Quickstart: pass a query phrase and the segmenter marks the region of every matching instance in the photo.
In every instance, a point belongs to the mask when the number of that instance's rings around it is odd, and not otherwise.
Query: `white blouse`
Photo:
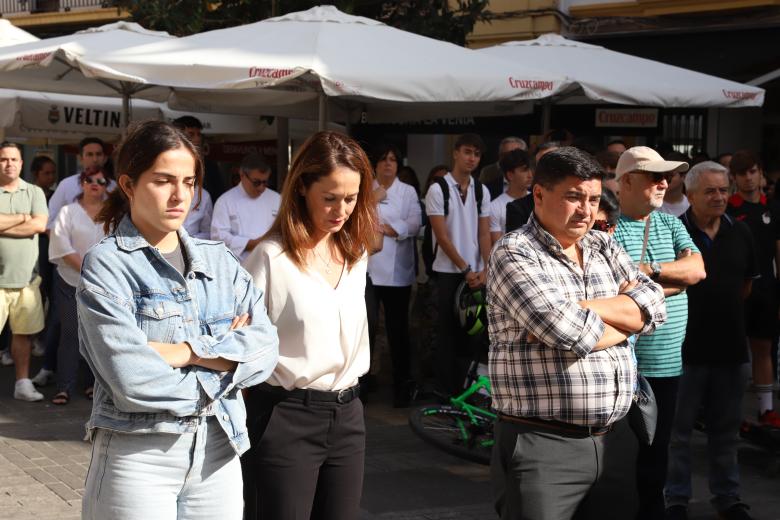
[[[374,285],[399,287],[412,285],[416,277],[414,270],[414,257],[416,253],[415,240],[421,226],[421,210],[419,200],[413,187],[395,179],[387,190],[387,197],[378,204],[378,212],[381,223],[390,225],[398,233],[398,237],[384,236],[382,250],[370,256],[368,262],[368,272]],[[378,183],[374,180],[374,190],[378,187]]]
[[[265,303],[270,320],[278,329],[280,355],[278,364],[268,383],[289,389],[304,388],[329,391],[345,389],[357,384],[359,377],[368,371],[370,363],[367,317],[364,297],[367,261],[364,257],[348,271],[345,267],[338,285],[335,289],[315,270],[301,271],[282,250],[280,243],[274,240],[267,240],[260,243],[242,263],[253,277],[256,285],[264,290]]]
[[[208,191],[202,189],[200,199],[196,190],[192,200],[190,209],[183,225],[187,232],[192,237],[206,239],[210,239],[213,208],[212,200]]]
[[[104,237],[103,224],[94,222],[78,201],[61,207],[50,232],[49,251],[49,261],[57,265],[57,272],[67,284],[74,287],[78,286],[81,274],[63,260],[64,256],[75,253],[83,258],[87,251]]]

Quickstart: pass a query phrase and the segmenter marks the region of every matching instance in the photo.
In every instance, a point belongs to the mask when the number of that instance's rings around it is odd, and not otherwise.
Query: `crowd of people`
[[[559,141],[544,141],[531,154],[524,139],[509,136],[500,142],[497,162],[478,169],[486,147],[478,134],[464,134],[455,139],[450,165],[435,166],[422,186],[396,146],[381,144],[368,155],[354,140],[334,132],[318,132],[300,147],[278,193],[270,187],[272,169],[259,154],[243,157],[237,184],[228,189],[218,167],[202,155],[201,122],[187,115],[171,124],[149,121],[133,126],[110,160],[103,141],[89,137],[79,143],[80,172],[56,182],[56,164],[38,156],[30,167],[36,184],[23,181],[21,148],[10,142],[0,144],[0,316],[9,340],[2,364],[16,366],[15,399],[43,401],[39,387],[57,384],[51,403],[64,406],[81,390],[94,404],[87,427],[93,450],[83,504],[84,518],[357,518],[362,489],[365,433],[361,395],[372,389],[371,356],[376,355],[381,309],[392,367],[393,406],[406,407],[423,385],[413,367],[415,334],[409,318],[413,300],[423,298],[435,317],[430,373],[435,396],[459,392],[469,361],[487,359],[497,420],[492,468],[498,515],[505,519],[626,518],[686,518],[691,494],[691,433],[698,420],[707,425],[710,488],[715,509],[725,519],[751,519],[740,497],[736,448],[750,361],[760,424],[779,429],[780,419],[773,406],[780,256],[780,215],[758,157],[744,150],[710,159],[611,141],[601,150],[587,150]],[[626,419],[641,376],[652,388],[659,415],[652,444],[641,443]],[[488,328],[483,335],[462,327],[453,305],[464,290],[486,294]],[[35,347],[43,357],[42,369],[30,378],[30,356]],[[426,272],[432,292],[415,289]]]

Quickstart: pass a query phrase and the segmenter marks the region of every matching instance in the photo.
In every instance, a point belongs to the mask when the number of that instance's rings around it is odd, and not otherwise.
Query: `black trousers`
[[[410,346],[409,323],[409,306],[411,294],[411,286],[396,287],[374,285],[368,276],[365,293],[371,350],[373,357],[376,338],[380,303],[383,307],[385,316],[385,327],[390,348],[393,368],[393,381],[395,393],[401,391],[410,378]]]
[[[250,389],[247,404],[249,435],[253,447],[241,458],[244,484],[245,520],[358,520],[363,481],[365,446],[365,428],[362,402],[357,398],[345,404],[301,400],[263,391],[261,386]]]
[[[656,399],[658,410],[658,416],[655,436],[652,446],[640,445],[637,462],[637,482],[640,506],[637,518],[641,520],[663,520],[665,516],[665,509],[663,491],[667,474],[669,444],[675,415],[679,381],[680,377],[647,378],[653,390]]]
[[[476,341],[471,339],[462,328],[454,312],[454,300],[456,291],[459,285],[464,279],[463,275],[459,273],[436,273],[438,320],[436,328],[436,343],[434,351],[434,372],[438,386],[443,390],[451,394],[459,393],[463,388],[464,379],[468,363],[475,355]],[[467,359],[465,363],[459,362],[459,357]]]
[[[499,420],[495,426],[495,442],[491,464],[491,472],[496,501],[496,510],[502,520],[625,520],[633,517],[636,511],[635,463],[638,440],[625,419],[616,423],[613,431],[601,436],[570,436],[536,428],[532,426]]]

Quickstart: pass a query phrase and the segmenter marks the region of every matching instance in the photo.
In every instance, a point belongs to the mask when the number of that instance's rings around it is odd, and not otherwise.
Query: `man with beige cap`
[[[705,277],[704,264],[700,253],[680,220],[674,216],[656,211],[663,204],[665,193],[673,176],[689,169],[686,162],[666,161],[653,149],[642,146],[629,148],[621,155],[616,168],[616,179],[620,187],[620,208],[622,213],[613,237],[639,265],[640,270],[662,285],[666,298],[667,322],[650,335],[639,337],[635,346],[638,368],[650,383],[655,394],[658,407],[658,422],[653,446],[640,446],[637,466],[637,484],[640,498],[639,519],[661,519],[665,516],[663,493],[667,467],[667,450],[675,408],[679,378],[682,372],[681,347],[685,334],[688,310],[685,288],[697,283]]]

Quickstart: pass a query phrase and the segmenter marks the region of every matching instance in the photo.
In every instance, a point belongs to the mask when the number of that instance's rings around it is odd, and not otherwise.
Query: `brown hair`
[[[754,153],[749,150],[739,150],[732,154],[732,158],[729,167],[730,173],[733,175],[741,175],[745,173],[754,166],[762,167],[761,161]]]
[[[273,237],[281,241],[282,249],[299,268],[303,269],[306,262],[304,250],[310,243],[314,229],[302,191],[340,167],[351,169],[360,174],[360,185],[354,210],[341,229],[332,237],[339,251],[343,256],[349,269],[359,261],[373,244],[377,221],[372,196],[373,169],[363,149],[352,139],[340,133],[329,131],[322,131],[313,135],[304,143],[294,159],[282,190],[279,212],[272,226],[264,238]]]
[[[104,169],[100,167],[91,167],[81,171],[79,175],[79,185],[83,184],[87,179],[95,175],[99,174],[103,174],[105,180],[108,182],[108,178]],[[80,200],[83,199],[84,195],[83,189],[76,198]]]
[[[190,152],[195,160],[195,183],[198,189],[198,198],[201,194],[204,169],[200,156],[195,147],[179,129],[166,122],[154,120],[149,120],[131,124],[125,137],[120,144],[116,156],[116,165],[117,179],[126,174],[132,183],[136,183],[142,174],[151,168],[159,155],[168,151],[183,148]],[[130,213],[129,199],[121,187],[117,186],[109,195],[95,221],[104,223],[104,230],[107,234],[115,230],[124,216]]]

